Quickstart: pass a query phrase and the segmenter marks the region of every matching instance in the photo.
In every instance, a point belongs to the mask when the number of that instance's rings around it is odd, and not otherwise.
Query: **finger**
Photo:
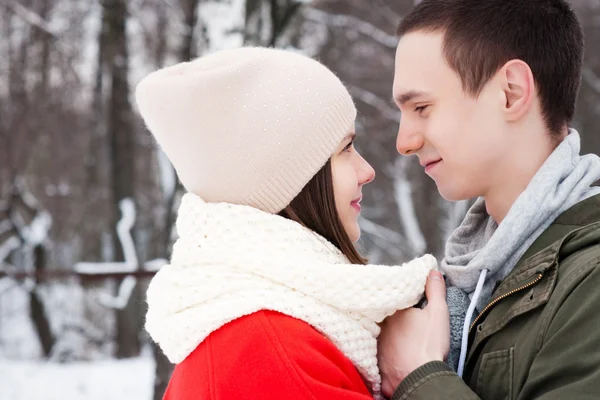
[[[425,291],[428,303],[428,306],[439,307],[447,308],[446,299],[446,289],[445,282],[442,275],[439,271],[432,270],[429,275],[426,284]]]

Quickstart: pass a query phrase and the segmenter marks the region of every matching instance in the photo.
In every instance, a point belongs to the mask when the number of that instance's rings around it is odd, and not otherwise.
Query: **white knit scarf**
[[[274,310],[305,321],[326,336],[350,359],[367,382],[375,398],[380,398],[381,380],[377,364],[377,339],[380,329],[377,323],[398,310],[412,306],[421,298],[428,272],[438,266],[435,258],[428,255],[398,267],[375,265],[352,265],[340,251],[322,237],[294,222],[250,207],[223,203],[206,203],[194,194],[186,194],[182,200],[177,221],[178,239],[174,246],[171,263],[161,269],[153,279],[147,293],[148,308],[146,329],[172,362],[180,363],[211,333],[234,319],[261,310]]]

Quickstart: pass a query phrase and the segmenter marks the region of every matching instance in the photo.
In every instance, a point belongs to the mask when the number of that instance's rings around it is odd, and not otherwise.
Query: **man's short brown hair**
[[[444,55],[451,68],[461,77],[464,91],[476,97],[492,76],[507,62],[513,59],[519,59],[527,63],[532,70],[541,104],[543,114],[547,127],[552,134],[559,134],[565,124],[571,122],[580,85],[584,48],[582,28],[575,14],[567,2],[563,0],[423,0],[414,10],[401,21],[397,32],[399,36],[417,31],[444,32]]]

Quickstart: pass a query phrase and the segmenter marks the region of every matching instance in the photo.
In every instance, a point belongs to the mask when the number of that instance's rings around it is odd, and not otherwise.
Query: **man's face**
[[[511,138],[507,133],[502,111],[506,101],[500,86],[493,76],[476,99],[464,92],[459,75],[450,68],[442,53],[443,33],[427,33],[419,31],[402,36],[397,49],[394,85],[394,98],[402,113],[397,140],[397,150],[404,155],[417,155],[427,174],[435,181],[440,193],[445,199],[453,201],[486,195],[494,184],[506,178],[502,176],[503,167],[510,159]]]

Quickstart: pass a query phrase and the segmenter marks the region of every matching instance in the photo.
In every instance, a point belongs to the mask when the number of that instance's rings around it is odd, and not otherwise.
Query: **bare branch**
[[[374,222],[366,218],[361,216],[359,220],[359,223],[363,231],[371,235],[371,239],[377,242],[381,250],[392,251],[397,250],[399,254],[398,255],[409,258],[413,257],[414,253],[413,249],[406,245],[408,242],[404,236],[397,232]]]
[[[49,35],[53,38],[57,40],[60,38],[54,33],[47,22],[40,15],[24,6],[20,4],[13,0],[0,0],[1,3],[3,4],[16,15],[22,19],[29,24],[36,27]]]
[[[395,50],[398,43],[398,38],[394,35],[389,34],[372,24],[350,15],[332,14],[318,9],[306,7],[303,13],[304,17],[309,20],[329,26],[354,30],[370,38],[381,45],[390,49]]]
[[[72,64],[69,60],[69,55],[70,53],[61,41],[59,35],[55,33],[49,25],[47,21],[38,14],[15,1],[16,0],[0,0],[0,4],[3,4],[12,12],[27,23],[41,30],[52,38],[55,42],[56,48],[63,59],[67,67],[77,82],[80,81],[79,75]]]
[[[397,123],[400,121],[400,111],[392,107],[391,102],[386,101],[375,93],[359,87],[351,85],[347,85],[348,89],[353,97],[366,104],[371,106],[379,111],[380,115]]]

